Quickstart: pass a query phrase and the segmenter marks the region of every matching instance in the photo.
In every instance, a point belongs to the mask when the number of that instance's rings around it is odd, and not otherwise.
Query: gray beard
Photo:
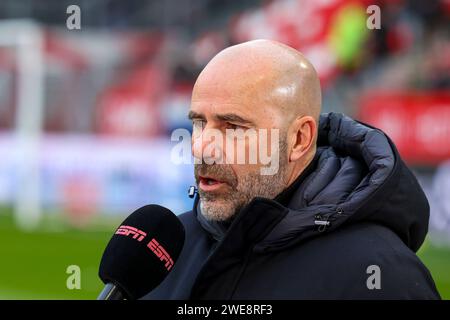
[[[275,198],[279,194],[287,187],[287,181],[285,181],[287,177],[287,166],[288,162],[286,153],[287,147],[285,140],[280,143],[280,155],[279,170],[277,174],[271,175],[261,175],[259,171],[250,173],[245,176],[240,176],[236,187],[233,187],[231,192],[222,196],[218,197],[199,190],[200,200],[200,206],[201,212],[207,220],[214,221],[226,221],[235,216],[239,211],[256,197],[261,197],[271,199]]]

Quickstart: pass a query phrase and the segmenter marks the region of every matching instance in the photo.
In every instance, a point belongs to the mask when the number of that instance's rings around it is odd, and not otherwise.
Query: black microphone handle
[[[102,291],[99,295],[97,299],[98,300],[124,300],[126,299],[124,295],[122,293],[119,287],[111,283],[107,283]]]

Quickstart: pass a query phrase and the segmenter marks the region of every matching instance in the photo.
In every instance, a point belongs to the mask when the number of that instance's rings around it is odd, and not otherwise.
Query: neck
[[[286,186],[289,187],[293,182],[297,180],[297,179],[304,171],[313,160],[314,158],[314,153],[310,153],[307,157],[306,155],[304,161],[300,161],[294,165],[293,169],[287,181],[287,182]]]

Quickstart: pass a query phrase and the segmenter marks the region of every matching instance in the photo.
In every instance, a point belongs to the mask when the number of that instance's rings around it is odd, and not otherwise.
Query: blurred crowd
[[[65,25],[66,14],[63,1],[54,2],[48,0],[19,5],[17,1],[1,1],[1,19],[29,17],[38,20],[44,31],[45,87],[45,110],[44,127],[47,132],[74,132],[151,137],[169,134],[174,128],[190,127],[185,117],[194,80],[202,68],[220,49],[236,43],[257,38],[276,39],[300,50],[313,62],[319,72],[324,92],[324,111],[336,111],[358,116],[358,99],[368,91],[381,90],[444,90],[449,88],[450,51],[449,30],[450,1],[397,0],[393,1],[340,0],[324,1],[305,0],[235,1],[80,1],[82,30],[68,30]],[[0,46],[0,130],[14,127],[15,85],[15,57],[13,49]],[[370,14],[366,12],[367,7],[374,4],[380,7],[381,29],[367,29],[366,21]]]

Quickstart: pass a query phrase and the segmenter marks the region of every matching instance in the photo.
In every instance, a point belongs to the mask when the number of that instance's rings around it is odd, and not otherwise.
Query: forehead
[[[212,117],[218,114],[234,114],[252,121],[257,124],[262,124],[273,121],[276,116],[276,109],[270,98],[270,90],[265,88],[261,80],[253,78],[253,82],[248,79],[241,81],[230,81],[230,79],[199,79],[194,87],[192,94],[191,110],[203,114],[207,117]]]

